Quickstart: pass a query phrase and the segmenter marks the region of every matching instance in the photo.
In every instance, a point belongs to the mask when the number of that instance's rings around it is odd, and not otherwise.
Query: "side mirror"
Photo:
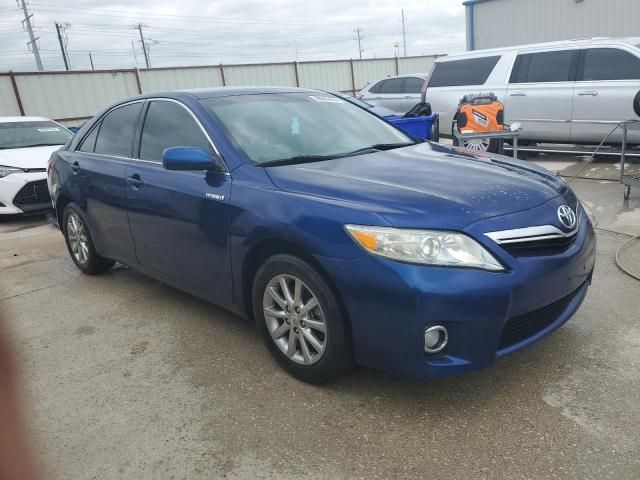
[[[164,150],[162,163],[164,168],[168,170],[195,171],[193,170],[217,170],[218,166],[211,154],[202,148],[198,147],[172,147]]]

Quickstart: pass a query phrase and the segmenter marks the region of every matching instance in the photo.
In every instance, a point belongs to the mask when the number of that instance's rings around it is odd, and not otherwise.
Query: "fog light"
[[[429,354],[433,354],[438,353],[443,350],[446,346],[448,341],[448,334],[446,328],[442,326],[433,326],[426,329],[424,334],[424,338],[425,342],[424,351]]]

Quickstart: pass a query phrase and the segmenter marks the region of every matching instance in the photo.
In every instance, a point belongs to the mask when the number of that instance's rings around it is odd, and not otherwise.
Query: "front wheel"
[[[346,320],[333,293],[321,275],[307,263],[294,256],[281,254],[273,256],[266,260],[256,274],[253,287],[253,310],[258,329],[268,348],[279,364],[294,376],[306,382],[318,384],[334,380],[341,376],[352,364],[350,339]]]
[[[79,208],[75,204],[71,203],[66,206],[63,216],[63,232],[68,250],[73,261],[78,269],[84,273],[92,275],[100,273],[107,270],[113,266],[115,262],[111,260],[103,258],[96,252],[91,235]]]

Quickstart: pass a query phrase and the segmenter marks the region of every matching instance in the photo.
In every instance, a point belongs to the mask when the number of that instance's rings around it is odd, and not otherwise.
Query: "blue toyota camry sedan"
[[[59,224],[73,261],[83,273],[98,274],[118,262],[254,320],[270,352],[287,371],[306,382],[320,383],[335,379],[355,363],[427,379],[491,366],[495,359],[535,342],[564,324],[578,309],[590,285],[595,259],[596,244],[593,228],[573,191],[562,179],[535,165],[503,157],[417,141],[367,110],[328,93],[294,88],[220,88],[141,95],[112,105],[87,122],[67,145],[53,154],[48,169],[48,182]]]

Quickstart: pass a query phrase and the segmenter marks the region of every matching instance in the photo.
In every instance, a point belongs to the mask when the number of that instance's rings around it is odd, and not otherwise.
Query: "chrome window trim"
[[[552,225],[543,225],[506,230],[487,232],[483,234],[500,245],[519,243],[558,238],[565,238],[573,236],[577,233],[580,227],[580,204],[578,201],[576,208],[577,223],[574,229],[568,232],[564,232],[557,227]]]
[[[153,161],[130,157],[124,157],[116,155],[112,155],[93,152],[87,152],[79,151],[84,141],[109,113],[117,109],[131,104],[158,101],[163,101],[175,103],[187,111],[194,120],[210,144],[216,154],[220,159],[225,170],[217,173],[231,176],[227,165],[215,144],[199,120],[189,108],[183,103],[177,100],[165,97],[151,97],[148,98],[132,100],[115,106],[104,113],[95,123],[92,127],[83,137],[73,151],[85,154],[90,154],[105,157],[117,158],[136,162],[161,165],[163,161]]]

